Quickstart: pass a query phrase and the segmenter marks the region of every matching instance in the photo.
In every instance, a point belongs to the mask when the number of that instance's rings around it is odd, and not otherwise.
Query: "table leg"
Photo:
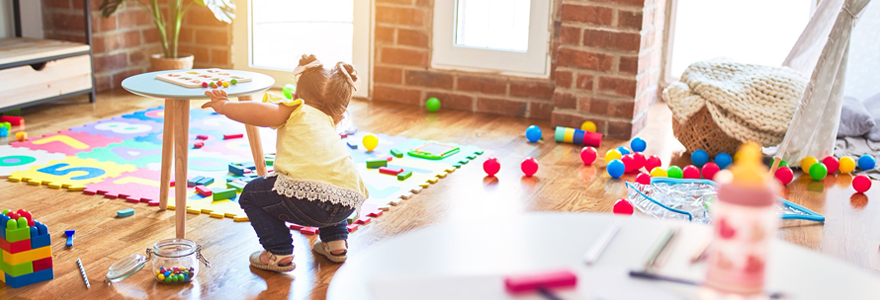
[[[265,176],[267,172],[265,160],[258,128],[253,125],[246,125],[246,131],[251,149],[255,164],[257,173],[260,176]],[[253,96],[242,96],[237,98],[240,101],[251,101]]]
[[[186,230],[185,226],[186,220],[186,203],[187,191],[186,187],[188,159],[188,141],[189,113],[190,101],[186,100],[175,100],[173,112],[174,121],[175,161],[175,178],[176,184],[175,203],[176,237],[183,240],[186,236]]]
[[[174,106],[174,100],[166,99],[164,108],[164,126],[162,144],[162,153],[160,182],[159,209],[163,210],[167,209],[167,202],[170,186],[171,165],[173,161],[172,155],[173,151],[174,135],[174,120],[173,116]]]

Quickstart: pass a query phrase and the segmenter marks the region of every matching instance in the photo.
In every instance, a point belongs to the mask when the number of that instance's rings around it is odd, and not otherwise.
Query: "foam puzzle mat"
[[[160,106],[38,137],[22,142],[13,142],[8,145],[0,145],[0,178],[36,186],[44,185],[53,188],[61,188],[128,202],[134,205],[158,206],[159,202],[161,150],[164,108]],[[408,151],[433,142],[440,142],[374,133],[379,142],[373,151],[366,151],[360,141],[370,132],[349,132],[340,135],[344,144],[357,146],[346,147],[362,176],[370,193],[358,219],[352,219],[350,231],[369,223],[370,218],[374,217],[448,175],[483,152],[477,147],[447,143],[442,144],[460,148],[459,152],[435,160],[406,155]],[[240,175],[229,173],[229,164],[254,164],[247,138],[223,139],[226,134],[245,134],[245,125],[203,109],[190,109],[190,148],[188,158],[188,180],[200,176],[215,179],[206,187],[212,190],[226,189],[228,183],[237,180],[246,182],[255,177],[255,173]],[[172,170],[172,184],[169,194],[168,209],[174,209],[174,188],[187,188],[187,213],[206,214],[213,218],[247,222],[247,217],[237,202],[238,196],[214,202],[212,196],[204,197],[198,194],[194,187],[186,187],[185,179],[177,184]],[[413,172],[409,178],[398,180],[398,176],[381,173],[378,168],[367,168],[367,160],[387,159],[387,168]],[[275,152],[276,131],[260,127],[262,144],[267,156]],[[292,226],[304,233],[314,233],[316,228]],[[401,157],[393,157],[391,149],[404,153]],[[198,140],[205,145],[197,149],[193,147]]]

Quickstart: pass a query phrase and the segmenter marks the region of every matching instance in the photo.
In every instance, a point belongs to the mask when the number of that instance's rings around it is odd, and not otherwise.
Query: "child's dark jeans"
[[[346,218],[353,212],[354,208],[328,202],[310,201],[306,199],[289,198],[272,191],[277,177],[259,177],[246,185],[241,193],[239,201],[241,207],[246,213],[264,249],[276,255],[292,255],[293,247],[291,233],[285,222],[289,222],[305,226],[318,227],[320,239],[324,242],[347,239],[348,234]]]

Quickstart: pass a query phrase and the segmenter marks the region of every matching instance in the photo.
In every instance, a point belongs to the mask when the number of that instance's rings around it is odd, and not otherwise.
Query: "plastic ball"
[[[542,135],[542,131],[541,130],[538,126],[534,125],[530,125],[525,131],[526,137],[528,141],[533,143],[536,142],[541,139]]]
[[[229,82],[233,85],[235,85],[239,82],[238,81],[237,79],[233,79]]]
[[[623,175],[625,171],[625,167],[624,163],[620,160],[618,159],[614,159],[607,164],[606,169],[607,173],[613,178],[618,178]]]
[[[872,183],[869,177],[865,175],[858,175],[853,179],[852,184],[853,188],[859,193],[863,193],[867,191],[871,188],[872,184]]]
[[[167,277],[165,277],[164,280],[166,282],[172,282],[172,278],[169,276]]]
[[[660,167],[656,167],[651,170],[650,175],[653,177],[668,177],[668,172]]]
[[[651,156],[649,157],[648,157],[644,165],[645,169],[649,171],[651,171],[655,168],[662,166],[662,162],[658,156]]]
[[[633,206],[625,199],[620,199],[615,202],[615,203],[613,207],[613,214],[632,215],[634,211],[634,210]]]
[[[521,165],[521,169],[525,175],[526,177],[530,177],[536,173],[539,167],[538,163],[535,159],[531,157],[527,157],[522,161]]]
[[[708,162],[709,158],[709,156],[707,152],[701,149],[698,149],[693,152],[691,156],[691,160],[693,164],[697,167],[701,167]]]
[[[651,179],[651,175],[647,173],[641,173],[637,175],[636,179],[635,179],[637,183],[644,184],[646,185],[650,184]]]
[[[702,174],[703,178],[710,180],[713,180],[715,175],[719,170],[720,172],[720,168],[717,164],[710,162],[705,164],[704,164],[702,168]]]
[[[725,169],[733,162],[732,157],[728,154],[723,152],[716,155],[714,163],[721,169]]]
[[[681,168],[677,166],[671,166],[667,169],[667,173],[668,177],[672,178],[676,178],[680,179],[683,178],[683,172]]]
[[[788,185],[793,179],[793,172],[790,168],[786,166],[782,166],[777,169],[775,173],[775,178],[783,185]]]
[[[631,149],[635,152],[641,152],[645,150],[647,146],[646,141],[643,139],[638,137],[634,139],[633,139],[630,144]]]
[[[282,89],[282,92],[286,99],[292,99],[296,92],[296,87],[292,84],[285,84]]]
[[[223,82],[222,85],[224,88],[228,88],[230,86],[229,82]]]
[[[497,159],[493,157],[489,157],[483,164],[483,168],[489,177],[491,177],[498,173],[500,169],[500,164]]]
[[[780,158],[780,161],[778,165],[778,167],[789,166],[785,160],[781,160]],[[775,157],[772,161],[771,159],[771,165],[769,166],[772,166],[772,164],[776,159]]]
[[[630,153],[626,155],[623,155],[620,159],[620,161],[624,163],[626,173],[632,172],[635,168],[636,166],[635,161]]]
[[[202,86],[203,88],[207,88],[209,86],[207,82],[202,82]]]
[[[620,159],[622,155],[617,149],[612,149],[607,151],[604,158],[605,158],[606,163],[616,159]]]
[[[814,163],[809,169],[809,173],[812,178],[817,181],[819,181],[825,178],[828,174],[828,169],[824,164],[820,163]]]
[[[802,160],[800,164],[801,168],[805,173],[809,173],[809,171],[812,166],[813,165],[819,161],[814,157],[810,156],[806,157]]]
[[[441,104],[439,100],[435,97],[428,98],[425,104],[426,108],[428,111],[433,113],[439,111]]]
[[[838,162],[839,164],[839,171],[842,173],[847,174],[852,172],[855,170],[856,164],[855,160],[851,157],[847,156],[840,158]]]
[[[584,164],[585,165],[589,165],[591,164],[596,160],[597,156],[597,152],[595,148],[590,146],[589,146],[582,148],[582,149],[580,153],[580,157]]]
[[[637,153],[632,154],[636,168],[636,170],[638,170],[645,166],[647,158],[641,153],[639,152],[635,152]]]
[[[683,178],[690,179],[699,179],[701,174],[699,168],[693,165],[689,165],[682,169],[683,177]]]
[[[823,164],[827,167],[828,171],[828,175],[830,175],[838,171],[839,167],[839,163],[838,159],[832,156],[826,156],[822,161]]]
[[[616,148],[622,155],[631,154],[632,152],[631,150],[624,146],[620,146]]]
[[[861,156],[860,156],[858,160],[858,167],[863,170],[869,170],[874,169],[874,168],[876,164],[874,157],[870,155],[866,154]]]
[[[364,147],[368,152],[372,152],[376,147],[378,144],[378,139],[375,135],[371,134],[368,134],[363,137],[362,142],[364,146]]]
[[[590,121],[584,121],[581,126],[581,130],[593,132],[596,132],[596,126],[594,122]]]
[[[26,141],[28,137],[26,132],[17,132],[15,136],[18,141]]]

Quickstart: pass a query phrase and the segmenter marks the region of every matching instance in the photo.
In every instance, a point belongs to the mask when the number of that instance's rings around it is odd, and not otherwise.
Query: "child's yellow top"
[[[355,164],[335,130],[335,125],[332,118],[316,108],[304,104],[302,99],[291,100],[282,98],[278,100],[265,97],[263,101],[297,107],[290,115],[286,122],[277,128],[277,149],[274,164],[274,173],[269,176],[278,176],[273,190],[282,195],[315,201],[329,202],[359,209],[368,196],[368,191],[356,168]]]

